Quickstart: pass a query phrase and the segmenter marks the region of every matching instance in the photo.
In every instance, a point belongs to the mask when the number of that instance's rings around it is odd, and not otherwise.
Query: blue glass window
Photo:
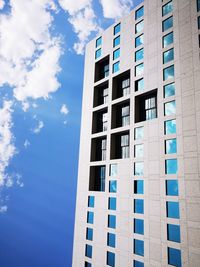
[[[170,33],[164,36],[163,37],[163,48],[164,48],[173,43],[173,38],[174,40],[173,36],[173,32],[170,32]]]
[[[162,26],[163,32],[167,30],[172,27],[173,27],[173,17],[172,16],[167,19],[163,21]]]
[[[168,154],[177,153],[177,143],[175,138],[173,139],[171,139],[165,140],[165,153]]]
[[[93,196],[88,196],[88,207],[94,207],[95,201],[95,197]]]
[[[120,57],[120,48],[116,49],[113,53],[113,60],[114,60]]]
[[[118,24],[114,27],[114,35],[115,35],[120,32],[121,28],[121,24],[120,23]]]
[[[143,34],[139,35],[139,36],[135,38],[135,48],[143,44],[144,44],[144,34]]]
[[[144,163],[142,162],[135,162],[134,165],[134,175],[143,175],[144,173]]]
[[[99,47],[102,43],[102,37],[99,37],[96,41],[96,47]]]
[[[134,199],[134,213],[136,213],[143,214],[144,212],[144,200],[142,199]]]
[[[173,8],[172,1],[169,2],[162,7],[162,16],[164,16],[171,12],[172,12]]]
[[[94,220],[94,213],[89,211],[87,213],[87,223],[93,224]]]
[[[110,176],[116,176],[117,174],[117,164],[110,164]]]
[[[134,180],[134,194],[143,194],[144,192],[143,180]]]
[[[116,227],[116,216],[114,215],[108,215],[108,227],[111,228],[115,229]]]
[[[144,263],[136,260],[134,260],[133,263],[133,267],[144,267]]]
[[[167,180],[166,183],[166,195],[173,196],[178,196],[178,181],[176,180]]]
[[[135,148],[135,157],[143,157],[144,153],[144,145],[142,144],[138,144],[134,146]]]
[[[166,160],[165,161],[165,174],[176,174],[178,170],[178,168],[177,159],[168,159]]]
[[[144,135],[144,127],[142,126],[143,127],[139,127],[135,128],[135,140],[138,140],[143,139]]]
[[[92,258],[92,247],[93,246],[86,244],[85,251],[85,256],[91,258]]]
[[[163,55],[163,64],[167,63],[173,60],[174,60],[174,49],[172,49],[174,48],[170,49],[164,52]]]
[[[134,233],[135,233],[139,234],[144,235],[144,220],[140,219],[134,219]]]
[[[199,12],[200,10],[200,0],[197,0],[197,12]]]
[[[141,256],[144,256],[144,241],[142,240],[134,239],[134,254]]]
[[[114,267],[115,265],[115,254],[111,252],[108,251],[107,254],[107,265],[110,266]]]
[[[118,36],[115,38],[114,37],[113,43],[113,47],[115,47],[119,45],[120,43],[120,35]]]
[[[143,59],[144,57],[144,49],[143,48],[135,52],[135,61],[138,61]]]
[[[86,231],[86,238],[87,240],[91,240],[92,242],[93,238],[93,229],[91,228],[87,228]]]
[[[92,267],[92,264],[88,262],[85,262],[84,266],[87,267]]]
[[[167,217],[170,218],[174,218],[178,219],[180,218],[179,211],[179,202],[177,202],[167,201]]]
[[[171,83],[164,86],[164,96],[165,98],[168,97],[175,95],[175,84],[173,83]]]
[[[116,210],[116,198],[114,197],[109,197],[108,202],[108,209],[112,210]]]
[[[118,192],[117,191],[117,181],[115,180],[110,180],[109,183],[109,192],[114,193]]]
[[[178,249],[172,248],[168,248],[168,264],[172,265],[173,266],[180,267],[182,266],[181,261],[181,251]]]
[[[140,79],[135,81],[135,91],[143,91],[144,89],[144,79],[142,78]]]
[[[143,31],[144,27],[144,21],[143,20],[141,21],[135,25],[135,32],[136,34],[142,31]]]
[[[143,74],[144,70],[144,64],[142,63],[136,66],[135,67],[135,76],[138,76]]]
[[[167,239],[170,241],[176,242],[180,243],[180,225],[168,224],[167,225]]]
[[[113,73],[117,72],[118,71],[119,71],[120,66],[120,62],[119,61],[113,64]]]
[[[108,233],[107,236],[107,245],[111,247],[115,248],[115,244],[116,240],[115,234],[111,233]]]
[[[173,65],[169,67],[168,67],[163,70],[163,77],[164,81],[169,79],[173,79],[174,77],[174,65]]]
[[[142,5],[142,7],[137,10],[136,9],[135,16],[135,20],[139,19],[141,17],[144,15],[144,8]]]
[[[95,52],[95,59],[98,59],[101,55],[101,48],[99,49]]]
[[[173,101],[171,101],[164,104],[164,112],[165,116],[167,116],[172,115],[176,113],[176,105],[175,100]]]
[[[172,134],[176,133],[176,121],[175,119],[173,120],[169,120],[164,122],[164,126],[165,134]]]

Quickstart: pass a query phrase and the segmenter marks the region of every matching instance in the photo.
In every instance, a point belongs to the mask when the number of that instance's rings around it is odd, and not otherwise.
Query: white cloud
[[[4,8],[5,5],[5,1],[4,0],[0,0],[0,10]]]
[[[28,102],[22,102],[22,108],[25,113],[28,109],[29,109],[30,105]]]
[[[7,210],[8,208],[5,204],[4,206],[0,206],[0,213],[5,213]]]
[[[26,139],[24,143],[24,146],[26,150],[30,145],[30,142]]]
[[[101,5],[102,5],[103,10],[103,14],[105,18],[117,19],[129,13],[133,5],[133,1],[129,0],[99,0]]]
[[[43,121],[40,120],[38,123],[38,125],[33,129],[33,133],[37,134],[40,133],[41,129],[45,126],[44,125]]]
[[[69,112],[69,111],[66,105],[64,103],[61,107],[60,112],[63,114],[67,115]]]

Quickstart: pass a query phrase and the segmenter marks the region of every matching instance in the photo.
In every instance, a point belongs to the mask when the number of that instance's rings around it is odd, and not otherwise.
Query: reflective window
[[[117,72],[118,70],[119,72],[120,62],[119,61],[113,64],[113,73]]]
[[[135,145],[135,157],[143,157],[144,153],[144,145],[142,144],[137,144],[139,145]]]
[[[116,36],[118,37],[114,38],[113,43],[113,47],[115,47],[119,45],[120,43],[120,36]]]
[[[144,34],[143,34],[139,35],[139,36],[135,38],[135,48],[143,44],[144,44]]]
[[[121,158],[128,158],[129,156],[129,134],[125,134],[127,135],[122,135],[121,138]]]
[[[143,194],[144,192],[143,180],[134,180],[134,194]]]
[[[170,241],[176,242],[180,243],[180,225],[168,224],[167,225],[167,239]]]
[[[141,21],[135,25],[135,32],[136,34],[140,32],[144,29],[144,21],[143,20]]]
[[[95,197],[93,196],[88,196],[88,207],[94,207],[95,201]]]
[[[95,52],[95,59],[99,58],[101,55],[101,48],[99,49]]]
[[[116,241],[115,234],[111,233],[108,233],[107,236],[107,246],[109,246],[115,248],[115,243]]]
[[[126,79],[123,79],[121,84],[122,86],[122,96],[125,96],[129,94],[130,92],[130,78]]]
[[[177,143],[175,138],[173,139],[171,139],[165,140],[165,153],[168,154],[177,153]]]
[[[102,37],[99,37],[96,41],[96,47],[99,47],[102,43]]]
[[[135,81],[135,91],[143,91],[144,89],[144,78],[142,78],[140,79]]]
[[[167,180],[166,183],[166,195],[173,196],[178,196],[178,181],[176,180]]]
[[[135,20],[139,19],[141,17],[144,15],[144,8],[142,5],[142,7],[137,10],[136,9],[135,16]]]
[[[173,17],[172,16],[162,22],[162,28],[163,32],[167,30],[172,27],[173,27]]]
[[[127,106],[122,107],[121,112],[122,125],[120,126],[125,126],[130,124],[130,107],[129,105]]]
[[[144,127],[142,126],[143,127],[139,127],[135,128],[135,140],[138,140],[143,139],[144,135]]]
[[[135,162],[134,167],[134,175],[143,175],[144,173],[144,163],[142,162]]]
[[[89,211],[87,213],[87,223],[93,224],[94,220],[94,213]]]
[[[143,214],[144,212],[144,200],[142,199],[134,199],[134,213],[136,213]]]
[[[116,58],[120,57],[120,48],[116,49],[113,53],[113,60],[118,59]]]
[[[92,247],[93,246],[86,244],[85,251],[85,256],[91,258],[92,258]]]
[[[144,49],[143,48],[135,52],[135,61],[138,61],[143,59],[144,57]]]
[[[108,215],[108,227],[111,228],[115,229],[116,227],[116,216],[114,215]]]
[[[175,83],[171,83],[164,86],[164,96],[165,98],[168,97],[175,95]]]
[[[153,119],[157,117],[157,100],[156,96],[150,96],[152,97],[147,97],[149,98],[145,99],[145,120],[149,120]]]
[[[134,239],[134,254],[141,256],[144,256],[144,241],[142,240]]]
[[[176,174],[178,170],[177,159],[169,159],[165,160],[165,174]]]
[[[164,112],[165,116],[167,116],[172,115],[176,113],[176,105],[175,100],[173,101],[171,101],[164,104]]]
[[[198,29],[200,29],[200,15],[198,18]]]
[[[135,67],[135,76],[138,76],[143,74],[144,70],[144,64],[142,63],[136,66]]]
[[[197,0],[197,12],[199,12],[200,10],[200,0]]]
[[[163,64],[167,63],[173,60],[174,60],[174,49],[173,48],[163,53]]]
[[[134,260],[133,263],[133,267],[144,267],[144,263],[136,260]]]
[[[163,70],[163,77],[164,81],[169,79],[173,79],[174,77],[174,65],[173,65],[169,67],[168,67]]]
[[[112,210],[116,210],[116,198],[114,197],[109,197],[108,202],[108,209]]]
[[[172,32],[168,34],[164,36],[163,37],[163,48],[164,48],[173,43],[173,32]]]
[[[181,251],[179,249],[171,248],[168,247],[168,264],[172,265],[173,266],[180,267],[182,266],[181,259]]]
[[[87,240],[91,240],[92,242],[93,238],[93,229],[91,228],[87,228],[86,231],[86,238]]]
[[[109,183],[109,192],[112,193],[116,193],[117,191],[117,181],[115,180],[110,180]]]
[[[133,224],[134,228],[134,233],[140,234],[143,235],[144,233],[144,220],[140,219],[134,219],[134,226]]]
[[[113,252],[109,252],[108,250],[107,255],[107,265],[110,266],[114,267],[115,265],[115,254]]]
[[[172,12],[173,8],[172,1],[169,2],[162,7],[162,16],[164,16],[171,12]]]
[[[173,120],[169,120],[164,122],[164,128],[165,134],[172,134],[176,133],[176,121],[175,119]]]
[[[110,176],[116,176],[117,174],[117,164],[110,164]]]
[[[84,266],[87,267],[92,267],[91,263],[87,262],[86,261]]]
[[[177,202],[167,201],[167,217],[170,218],[174,218],[178,219],[180,218],[179,211],[179,203]]]
[[[120,23],[118,24],[114,27],[114,35],[115,35],[120,32],[121,28],[121,24]]]

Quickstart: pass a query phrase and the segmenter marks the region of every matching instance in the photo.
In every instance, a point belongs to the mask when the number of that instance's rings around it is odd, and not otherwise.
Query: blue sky
[[[79,0],[75,1],[69,0],[20,0],[6,1],[0,0],[0,15],[1,19],[0,38],[0,194],[0,266],[5,267],[70,267],[72,258],[73,231],[78,163],[79,140],[84,57],[84,48],[86,43],[104,29],[111,25],[114,21],[130,11],[140,0],[135,1],[127,0]]]

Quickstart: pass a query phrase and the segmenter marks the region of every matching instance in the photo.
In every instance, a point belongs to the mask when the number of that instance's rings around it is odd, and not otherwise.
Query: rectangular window
[[[135,128],[135,132],[134,130],[135,134],[135,140],[139,140],[143,139],[144,135],[144,127],[142,126],[143,127],[139,127]]]
[[[101,160],[106,160],[106,154],[107,140],[106,139],[102,139],[101,142],[101,153],[100,151],[101,155]]]
[[[142,63],[136,66],[135,67],[135,76],[139,76],[143,74],[144,70],[144,63]]]
[[[166,180],[166,195],[171,196],[178,196],[179,192],[178,194],[178,180]]]
[[[85,262],[84,267],[92,267],[91,263],[87,262]]]
[[[87,244],[86,243],[85,252],[85,256],[89,258],[92,258],[92,246]]]
[[[135,91],[143,91],[144,89],[144,78],[142,78],[140,79],[135,81]]]
[[[175,119],[173,120],[169,120],[164,122],[164,129],[165,135],[171,134],[175,134],[176,132],[176,121]]]
[[[93,196],[88,196],[88,207],[94,207],[95,203],[95,197]]]
[[[101,57],[101,48],[99,49],[95,52],[95,59],[99,59],[97,58]]]
[[[134,260],[133,263],[133,267],[144,267],[144,263],[137,260]]]
[[[141,256],[144,256],[144,241],[142,240],[134,239],[134,254]]]
[[[113,53],[113,60],[114,60],[120,57],[120,48],[116,49]]]
[[[200,29],[200,15],[198,18],[198,29]]]
[[[164,16],[173,11],[173,8],[172,1],[169,2],[162,7],[162,16]]]
[[[197,0],[197,12],[199,12],[200,10],[200,0]]]
[[[171,83],[164,86],[164,96],[165,98],[168,97],[175,95],[175,83]]]
[[[110,174],[108,175],[112,176],[116,176],[117,174],[117,164],[110,164]]]
[[[175,100],[168,102],[164,104],[164,115],[167,116],[172,115],[176,113],[176,104]]]
[[[119,71],[120,66],[120,62],[119,61],[113,64],[113,73],[117,72],[118,71]]]
[[[140,219],[134,219],[134,233],[144,235],[144,220]]]
[[[102,116],[102,131],[107,131],[108,117],[108,113],[106,112],[107,113],[103,113]]]
[[[144,192],[144,185],[143,180],[134,180],[134,194],[143,194]]]
[[[100,46],[102,43],[102,37],[99,37],[96,41],[96,48]]]
[[[108,228],[112,228],[115,229],[116,227],[116,216],[114,215],[108,215]]]
[[[87,223],[93,224],[94,222],[94,212],[88,211],[87,214]]]
[[[134,199],[134,213],[143,214],[144,214],[144,200],[142,199]]]
[[[173,48],[163,53],[163,64],[165,64],[173,60],[174,60],[174,49]]]
[[[165,174],[177,174],[178,168],[177,159],[169,159],[165,160]]]
[[[127,106],[122,107],[121,112],[122,126],[124,126],[129,125],[130,121],[130,107],[129,105]]]
[[[135,25],[135,32],[136,34],[142,31],[143,31],[144,27],[144,21],[143,20],[141,21]]]
[[[108,209],[111,210],[116,210],[116,198],[114,197],[109,197],[108,200]]]
[[[139,35],[139,36],[135,38],[135,48],[139,46],[144,44],[144,34],[143,34]]]
[[[93,239],[93,229],[91,228],[86,228],[86,239],[92,241]]]
[[[121,28],[121,24],[120,23],[115,26],[114,27],[114,35],[115,35],[120,32]]]
[[[126,135],[122,135],[121,138],[121,158],[128,158],[129,156],[129,136],[127,133]]]
[[[173,17],[172,16],[168,18],[162,22],[162,30],[163,32],[167,30],[172,27],[173,27]]]
[[[180,267],[182,266],[181,259],[181,250],[173,248],[168,247],[168,264],[172,265],[173,266]]]
[[[140,18],[143,16],[144,16],[144,8],[142,5],[142,7],[137,10],[136,9],[135,16],[135,20],[139,19]]]
[[[104,75],[103,73],[104,78],[109,76],[109,65],[105,65],[103,69]]]
[[[117,191],[117,181],[115,180],[110,180],[109,183],[109,192],[112,193],[116,193]]]
[[[145,120],[150,120],[156,118],[157,118],[157,101],[156,96],[155,96],[145,99]]]
[[[165,140],[165,154],[170,154],[177,153],[177,145],[176,138],[172,139]]]
[[[115,38],[114,37],[113,43],[113,47],[115,47],[119,45],[120,45],[120,35],[118,36]]]
[[[122,96],[126,96],[126,95],[130,94],[130,79],[129,78],[127,79],[122,80]]]
[[[164,81],[169,79],[173,79],[174,77],[174,65],[173,65],[169,67],[168,67],[163,70],[163,79]]]
[[[135,162],[134,165],[134,175],[144,175],[144,162]]]
[[[144,49],[143,48],[135,52],[135,61],[138,61],[143,59],[144,57]]]
[[[104,57],[104,58],[100,60],[95,63],[95,70],[94,81],[96,82],[109,76],[109,56],[108,56]]]
[[[105,175],[106,169],[105,165],[101,165],[103,166],[91,166],[90,169],[90,174],[89,187],[89,191],[95,191],[104,192],[105,190]]]
[[[108,101],[108,88],[104,88],[102,91],[103,96],[102,94],[103,104],[106,104]]]
[[[167,238],[170,242],[171,241],[175,242],[180,243],[180,225],[168,224],[167,225]]]
[[[109,252],[108,250],[107,255],[107,265],[113,267],[115,267],[115,254],[113,252]]]
[[[139,144],[134,146],[135,150],[134,148],[135,152],[134,150],[135,157],[143,157],[144,155],[144,145],[143,144]]]
[[[172,218],[179,219],[180,218],[179,211],[179,203],[177,202],[167,201],[166,205],[168,206],[166,206],[167,210],[167,216],[168,218]]]
[[[107,246],[109,246],[115,248],[115,244],[116,240],[115,234],[111,233],[108,233],[107,236]]]
[[[174,37],[173,39],[173,32],[172,32],[164,36],[163,37],[163,48],[164,48],[173,43],[174,39],[173,41]]]

